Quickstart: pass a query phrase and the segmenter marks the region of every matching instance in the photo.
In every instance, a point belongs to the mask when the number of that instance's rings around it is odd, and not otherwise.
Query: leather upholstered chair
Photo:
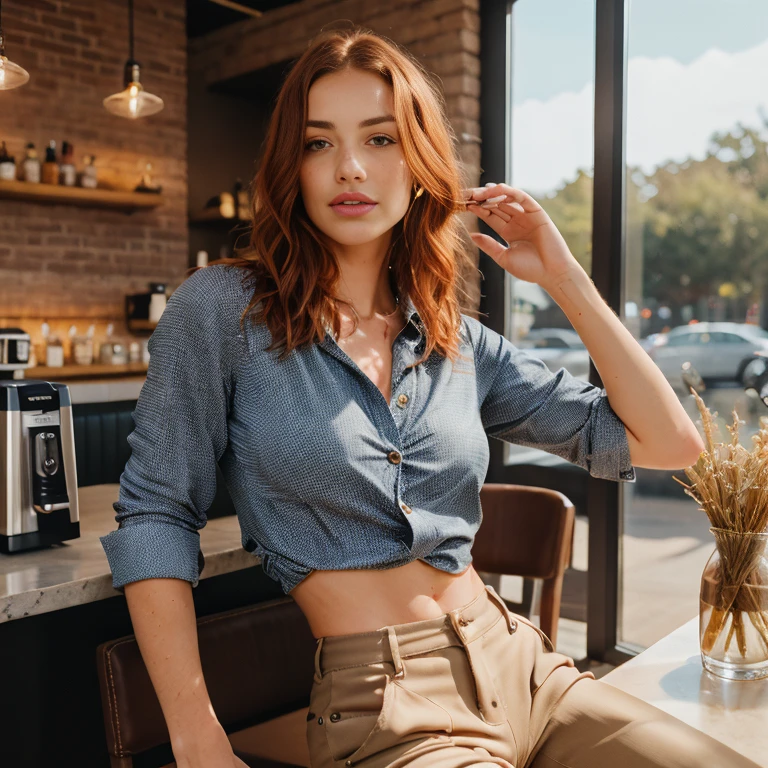
[[[540,627],[555,645],[565,569],[570,560],[572,546],[575,516],[574,506],[566,496],[553,490],[518,485],[485,483],[480,493],[483,515],[483,520],[472,548],[473,564],[477,571],[490,574],[513,575],[542,580],[540,607]]]
[[[313,680],[315,641],[305,618],[292,598],[287,597],[200,618],[197,622],[203,674],[217,716],[227,732],[236,754],[247,764],[256,768],[286,768],[309,765],[305,734],[307,707]],[[134,635],[102,643],[97,649],[97,663],[108,750],[113,768],[133,768],[133,757],[170,742],[164,718]]]
[[[305,618],[291,598],[286,597],[197,619],[199,644],[205,681],[215,710],[237,754],[247,764],[256,768],[285,768],[310,765],[305,733],[309,697],[313,679],[315,642]],[[481,572],[543,579],[540,628],[555,642],[564,570],[569,558],[574,522],[574,507],[563,494],[541,488],[486,484],[480,492],[484,519],[472,550],[475,568]],[[133,635],[104,643],[97,648],[97,661],[107,742],[112,768],[134,768],[134,757],[170,742],[160,706]]]

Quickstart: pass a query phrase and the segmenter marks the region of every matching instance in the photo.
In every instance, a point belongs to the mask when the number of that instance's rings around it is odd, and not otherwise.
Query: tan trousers
[[[570,658],[553,651],[548,638],[526,619],[508,611],[498,594],[490,586],[468,605],[433,619],[386,627],[374,632],[319,638],[315,660],[315,678],[306,728],[312,768],[459,768],[499,766],[506,768],[648,768],[755,768],[755,764],[720,743],[654,707],[578,671]]]

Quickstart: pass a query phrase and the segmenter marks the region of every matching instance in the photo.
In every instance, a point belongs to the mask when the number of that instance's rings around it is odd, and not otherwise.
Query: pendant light
[[[140,82],[140,65],[134,58],[133,0],[128,0],[129,16],[129,59],[125,62],[124,75],[124,90],[107,97],[103,102],[104,107],[110,112],[118,116],[133,119],[159,113],[164,107],[163,99],[144,90]]]
[[[25,84],[29,79],[29,73],[23,68],[9,60],[5,55],[4,36],[2,31],[1,14],[1,0],[0,1],[0,90],[9,90]]]

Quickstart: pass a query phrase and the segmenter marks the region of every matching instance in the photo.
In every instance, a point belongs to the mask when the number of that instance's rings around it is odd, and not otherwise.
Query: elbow
[[[652,445],[647,443],[641,443],[635,439],[630,439],[630,452],[633,466],[661,470],[679,470],[696,464],[705,446],[695,427],[691,424],[691,429],[671,435],[665,435],[663,440]]]
[[[701,454],[705,449],[705,445],[703,440],[698,431],[694,430],[688,441],[688,446],[686,456],[686,462],[683,466],[687,467],[696,464]]]

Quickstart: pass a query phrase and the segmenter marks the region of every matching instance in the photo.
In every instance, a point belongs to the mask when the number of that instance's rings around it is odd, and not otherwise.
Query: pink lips
[[[353,193],[347,192],[336,196],[330,205],[337,214],[347,217],[355,217],[363,215],[373,210],[377,203],[364,194],[357,192]],[[345,204],[345,201],[360,201],[354,204]]]

